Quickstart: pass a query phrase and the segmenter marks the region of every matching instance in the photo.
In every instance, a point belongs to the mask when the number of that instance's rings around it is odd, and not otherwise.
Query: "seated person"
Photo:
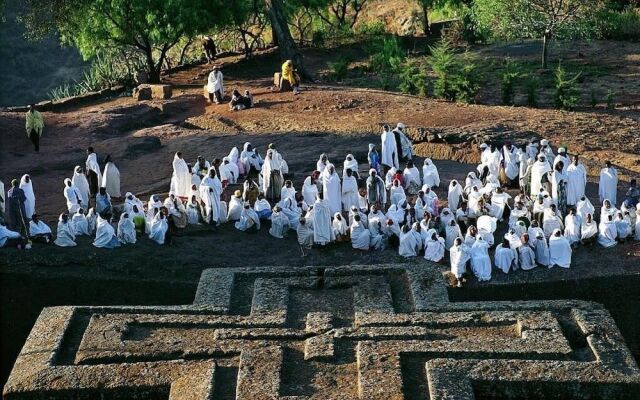
[[[231,102],[230,100],[229,105],[230,110],[235,111],[240,111],[249,108],[253,107],[253,98],[251,94],[247,91],[245,91],[245,96],[241,95],[238,90],[234,90],[232,94]]]
[[[28,243],[28,241],[18,232],[12,231],[7,228],[4,224],[0,224],[0,247],[16,247],[19,249],[25,249]]]
[[[32,219],[29,224],[29,235],[31,239],[35,242],[39,242],[48,244],[52,243],[53,239],[52,232],[49,226],[41,220],[37,214],[33,214]]]

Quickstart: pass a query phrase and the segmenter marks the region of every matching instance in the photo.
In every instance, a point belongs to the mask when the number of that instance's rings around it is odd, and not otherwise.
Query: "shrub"
[[[398,89],[405,93],[423,96],[427,96],[427,84],[428,78],[424,64],[424,60],[420,59],[416,59],[412,60],[408,60],[399,67],[398,71],[400,82]]]
[[[512,105],[514,101],[514,88],[517,81],[522,75],[519,64],[511,59],[506,57],[505,61],[504,68],[501,73],[500,77],[501,83],[501,88],[502,100],[503,104],[508,105]]]
[[[554,98],[556,107],[567,110],[572,110],[577,106],[579,99],[579,95],[576,89],[576,83],[582,73],[577,73],[571,78],[560,62],[554,74],[555,84],[555,91]]]
[[[331,78],[336,81],[340,81],[347,77],[350,60],[341,57],[334,62],[329,62],[329,66],[331,70]]]
[[[325,43],[326,39],[326,34],[324,30],[322,29],[317,29],[312,32],[312,36],[311,43],[312,41],[312,46],[317,47],[323,47]]]
[[[638,11],[631,6],[620,11],[607,9],[599,13],[597,20],[599,25],[600,37],[603,39],[608,39],[626,41],[636,41],[640,40],[640,15]]]
[[[539,84],[539,80],[533,76],[532,78],[528,79],[526,83],[527,100],[527,104],[529,107],[538,108],[538,102],[537,89]]]
[[[451,43],[443,40],[436,46],[430,47],[431,55],[428,60],[430,66],[436,76],[436,80],[434,84],[434,96],[451,101],[468,102],[473,101],[479,89],[479,85],[475,65],[466,58],[457,56]]]
[[[367,37],[376,37],[385,35],[386,31],[384,22],[380,20],[374,20],[374,21],[363,23],[358,25],[355,30],[356,35]]]
[[[609,89],[606,97],[607,108],[611,110],[615,108],[615,104],[614,93],[612,89]]]
[[[396,37],[390,36],[386,36],[373,41],[366,47],[367,51],[370,55],[369,64],[369,68],[377,73],[381,79],[382,85],[385,90],[391,87],[393,80],[393,76],[404,61],[406,57],[405,53]]]

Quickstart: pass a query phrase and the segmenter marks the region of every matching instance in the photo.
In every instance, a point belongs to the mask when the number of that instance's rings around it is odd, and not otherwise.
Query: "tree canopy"
[[[183,37],[188,37],[207,32],[213,28],[231,24],[247,11],[243,1],[208,0],[26,0],[24,11],[21,17],[30,36],[34,38],[43,37],[52,32],[56,32],[64,43],[76,46],[84,58],[90,58],[102,49],[119,48],[131,48],[145,55],[150,81],[159,81],[160,71],[167,53]]]

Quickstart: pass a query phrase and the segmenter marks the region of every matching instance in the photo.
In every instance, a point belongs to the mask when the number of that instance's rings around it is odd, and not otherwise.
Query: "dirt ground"
[[[277,67],[277,61],[271,53],[250,61],[224,60],[227,92],[233,88],[251,89],[257,102],[255,109],[232,113],[225,105],[208,105],[201,92],[208,67],[199,66],[164,78],[176,86],[172,100],[135,103],[130,97],[118,98],[63,112],[44,113],[46,127],[39,154],[34,153],[24,131],[24,115],[0,112],[0,178],[7,186],[11,179],[28,172],[32,177],[37,198],[36,210],[51,227],[55,228],[57,216],[66,209],[62,193],[64,177],[71,177],[74,165],[84,165],[86,148],[93,145],[101,161],[109,153],[120,169],[122,192],[132,191],[146,202],[151,194],[168,192],[172,156],[177,151],[182,151],[188,161],[193,162],[199,154],[208,159],[225,156],[234,145],[240,148],[247,140],[263,151],[270,142],[283,154],[295,176],[294,185],[299,188],[323,151],[340,168],[346,154],[353,153],[360,162],[360,170],[365,171],[367,143],[379,143],[380,125],[404,122],[418,141],[425,141],[420,132],[439,132],[455,139],[449,144],[416,144],[420,165],[425,155],[435,159],[443,181],[438,192],[441,199],[446,197],[444,189],[452,178],[462,179],[474,166],[456,162],[474,160],[477,143],[487,139],[520,141],[526,138],[544,136],[555,145],[568,145],[570,153],[581,153],[593,175],[605,159],[612,159],[625,180],[640,173],[640,138],[637,134],[637,111],[601,111],[568,113],[553,110],[454,104],[381,91],[309,84],[301,95],[270,92],[270,75]],[[125,276],[141,280],[197,280],[201,270],[210,266],[366,264],[372,262],[407,262],[392,252],[360,253],[343,244],[312,250],[303,258],[293,231],[284,241],[272,238],[265,227],[256,235],[246,235],[227,225],[211,233],[207,227],[192,227],[183,232],[173,247],[160,247],[143,238],[134,246],[111,250],[95,249],[88,238],[81,238],[77,248],[56,248],[37,246],[29,252],[1,249],[0,268],[6,272],[66,275]],[[628,243],[610,250],[580,248],[575,253],[572,270],[519,272],[505,276],[496,273],[494,283],[636,273],[640,248],[637,243]],[[588,191],[593,202],[597,204],[597,187],[590,183]],[[455,156],[446,159],[442,148],[456,148]],[[428,265],[423,259],[409,261]],[[603,262],[603,256],[616,263]],[[313,66],[316,55],[310,55]]]

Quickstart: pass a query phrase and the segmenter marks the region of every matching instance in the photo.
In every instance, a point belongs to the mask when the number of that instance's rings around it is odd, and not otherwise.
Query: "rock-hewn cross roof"
[[[17,360],[4,391],[5,399],[66,399],[73,398],[202,400],[209,399],[265,400],[340,399],[526,399],[530,398],[599,399],[637,398],[640,387],[640,372],[609,313],[599,304],[580,301],[450,302],[442,276],[428,267],[390,266],[212,269],[203,273],[193,305],[168,307],[57,307],[44,309]]]

